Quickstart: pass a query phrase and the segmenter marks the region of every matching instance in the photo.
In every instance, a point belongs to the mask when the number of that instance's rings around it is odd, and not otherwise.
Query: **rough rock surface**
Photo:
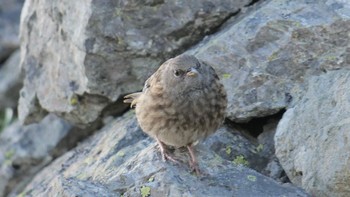
[[[257,150],[262,152],[260,153],[266,160],[267,158],[267,164],[263,170],[261,172],[266,175],[274,179],[284,183],[286,182],[290,182],[278,160],[275,155],[275,147],[274,138],[277,126],[281,118],[278,114],[278,116],[272,117],[264,124],[263,128],[263,132],[257,137],[259,145],[258,144]]]
[[[350,90],[349,86],[350,82],[350,70],[340,70],[338,71],[331,71],[324,75],[312,78],[309,83],[308,90],[305,96],[294,108],[288,109],[278,126],[275,138],[276,148],[276,154],[291,181],[296,184],[304,188],[314,196],[324,196],[345,197],[350,195],[350,136],[349,128],[350,126]]]
[[[18,104],[19,92],[22,86],[23,77],[20,66],[19,61],[20,63],[20,52],[16,51],[6,61],[0,68],[0,110],[2,110],[8,107],[15,108],[16,108],[17,104]]]
[[[164,60],[184,50],[189,46],[197,42],[207,34],[215,30],[242,7],[250,2],[249,0],[237,1],[224,0],[182,1],[114,1],[110,0],[98,1],[72,1],[68,0],[56,2],[48,0],[42,1],[27,0],[23,8],[21,24],[21,39],[22,65],[26,72],[25,85],[21,95],[19,107],[19,117],[22,122],[28,123],[39,120],[45,115],[45,111],[54,112],[77,124],[86,124],[95,121],[101,114],[103,109],[123,95],[130,92],[140,90],[144,82]]]
[[[302,0],[298,1],[280,0],[263,2],[260,9],[249,13],[240,20],[233,23],[216,35],[209,38],[188,52],[193,54],[213,65],[219,74],[228,92],[228,118],[237,122],[245,122],[254,117],[261,117],[275,113],[293,104],[296,99],[302,96],[305,86],[304,79],[310,76],[322,74],[325,70],[332,70],[344,67],[350,68],[350,1],[338,0]]]
[[[226,147],[226,143],[230,143],[233,135],[228,129],[220,129],[217,133],[202,144],[195,146],[203,176],[198,177],[190,173],[187,161],[188,157],[186,151],[177,150],[173,153],[182,163],[178,165],[168,162],[163,162],[153,140],[147,137],[139,128],[133,113],[128,113],[122,117],[108,125],[97,134],[75,149],[67,153],[38,174],[22,194],[33,196],[49,196],[53,195],[64,196],[94,196],[98,195],[109,196],[158,196],[218,196],[264,196],[309,196],[301,190],[289,185],[282,186],[273,180],[243,166],[235,164],[221,156],[219,147]]]
[[[0,196],[2,196],[10,191],[21,191],[25,185],[29,181],[31,177],[46,165],[52,161],[53,157],[53,152],[55,148],[62,139],[67,136],[72,127],[70,124],[54,115],[48,115],[39,123],[22,127],[18,121],[17,121],[1,132],[0,137]]]
[[[264,176],[260,172],[283,182],[288,182],[280,163],[274,156],[274,147],[270,140],[275,133],[275,122],[265,126],[263,134],[253,141],[243,137],[231,126],[237,122],[248,124],[251,119],[270,115],[290,108],[284,116],[275,139],[277,155],[292,182],[303,187],[314,196],[348,196],[349,170],[349,137],[346,131],[349,94],[347,90],[350,62],[350,1],[340,0],[286,0],[262,1],[254,8],[235,16],[239,9],[251,1],[207,1],[166,1],[158,0],[136,1],[114,1],[110,0],[86,1],[79,0],[71,1],[27,0],[23,10],[21,24],[21,63],[26,75],[19,103],[19,119],[26,123],[38,121],[52,111],[73,123],[89,127],[104,115],[123,111],[127,106],[121,105],[120,99],[124,94],[141,89],[144,81],[165,59],[186,51],[212,64],[216,69],[228,91],[229,103],[227,124],[214,135],[196,147],[203,176],[198,178],[189,172],[187,153],[181,150],[174,151],[175,156],[182,160],[182,164],[163,163],[153,141],[141,132],[131,112],[115,121],[107,123],[106,127],[74,149],[60,157],[36,175],[33,181],[29,179],[19,182],[15,172],[26,171],[36,173],[47,160],[34,160],[35,168],[26,168],[28,160],[24,159],[22,163],[14,162],[11,149],[5,149],[0,155],[0,190],[10,192],[9,196],[49,196],[53,195],[72,196],[96,196],[102,194],[106,196],[182,196],[216,196],[220,194],[226,196],[308,196],[301,190],[288,184],[282,184]],[[59,147],[72,148],[66,145],[71,138],[65,136],[58,145],[45,146],[45,150],[55,150]],[[53,133],[47,133],[38,136],[31,134],[37,146],[41,146],[42,137]],[[8,139],[8,144],[19,144]],[[42,158],[53,158],[51,153]],[[24,192],[19,192],[29,182]],[[210,35],[200,42],[205,35]]]
[[[0,7],[0,64],[9,57],[11,53],[16,50],[19,46],[19,37],[18,39],[19,28],[20,16],[21,10],[24,0],[1,0]]]

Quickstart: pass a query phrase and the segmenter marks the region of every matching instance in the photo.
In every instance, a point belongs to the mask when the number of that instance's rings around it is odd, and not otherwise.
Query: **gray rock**
[[[236,122],[246,122],[256,117],[264,117],[290,107],[281,122],[275,139],[277,156],[292,181],[317,196],[345,196],[349,193],[348,160],[348,136],[345,130],[348,114],[346,86],[350,61],[350,2],[342,0],[306,0],[294,1],[286,0],[261,2],[256,9],[249,9],[238,18],[231,18],[247,1],[144,1],[140,2],[120,1],[39,1],[27,0],[24,7],[21,24],[22,52],[21,57],[26,76],[19,103],[19,119],[26,123],[37,121],[46,116],[48,112],[53,112],[76,124],[90,127],[113,107],[115,113],[123,111],[127,106],[119,104],[124,94],[141,89],[143,81],[166,59],[182,52],[202,39],[204,35],[212,33],[222,27],[219,33],[208,37],[188,51],[213,65],[222,79],[227,90],[229,99],[228,118]],[[213,136],[196,147],[203,176],[198,178],[189,172],[187,154],[182,150],[176,150],[172,153],[183,163],[176,165],[162,162],[153,141],[141,132],[132,114],[128,113],[114,122],[106,121],[107,126],[94,136],[56,160],[38,174],[21,195],[38,196],[63,195],[95,196],[102,193],[106,196],[140,196],[142,191],[145,197],[149,193],[153,196],[238,196],[308,196],[303,191],[290,185],[283,185],[254,171],[267,171],[269,176],[279,180],[284,172],[272,154],[274,149],[271,139],[274,134],[274,125],[267,127],[256,143],[249,141],[227,126],[223,127]],[[0,154],[1,169],[0,190],[13,179],[13,163],[8,160],[10,154]],[[27,182],[20,183],[9,195],[17,195]],[[49,154],[47,162],[37,162],[39,168],[30,170],[36,171],[51,160]],[[312,80],[308,85],[310,76],[320,76]],[[259,142],[265,146],[260,153]],[[310,101],[325,102],[311,104]],[[303,135],[307,129],[311,133]],[[332,73],[339,68],[344,70]],[[323,89],[330,90],[327,94]]]
[[[132,2],[105,0],[107,1],[72,1],[68,0],[56,2],[47,0],[43,1],[26,0],[23,8],[21,26],[21,35],[22,65],[25,70],[26,76],[19,104],[19,117],[22,122],[28,123],[39,120],[45,116],[45,111],[53,112],[76,124],[88,124],[99,118],[104,108],[114,102],[124,94],[142,89],[144,82],[164,60],[184,50],[188,47],[202,39],[205,35],[214,31],[231,16],[237,13],[239,9],[250,2],[250,0],[236,1],[225,0],[179,1],[138,1]]]
[[[8,58],[6,62],[0,67],[0,111],[5,109],[6,108],[16,108],[17,104],[18,104],[19,92],[22,86],[23,77],[20,66],[20,53],[18,50],[12,54],[10,58]]]
[[[282,117],[279,116],[275,117],[271,117],[266,123],[263,127],[263,132],[257,137],[259,144],[256,149],[259,151],[262,156],[266,158],[267,161],[264,169],[259,171],[268,176],[278,181],[283,183],[290,182],[278,160],[275,155],[275,146],[274,137],[276,132],[277,126],[281,118]]]
[[[247,11],[246,16],[228,26],[217,35],[210,37],[186,53],[191,53],[213,65],[222,79],[228,93],[228,118],[237,122],[246,122],[255,117],[262,117],[273,114],[284,108],[294,105],[295,101],[302,96],[305,88],[305,81],[309,76],[322,74],[324,71],[350,67],[350,34],[350,2],[342,0],[302,0],[298,1],[283,0],[279,1],[270,1],[260,4],[260,8],[252,11]]]
[[[0,9],[0,59],[0,63],[7,59],[13,51],[15,51],[19,46],[19,37],[18,39],[19,28],[20,16],[21,10],[24,0],[1,0]]]
[[[127,114],[103,128],[100,132],[77,147],[59,158],[39,173],[26,188],[22,195],[35,196],[70,195],[87,196],[95,196],[100,193],[106,196],[155,196],[219,196],[266,196],[308,196],[305,192],[292,186],[281,185],[269,178],[241,165],[237,165],[225,158],[221,157],[220,150],[213,146],[214,142],[223,143],[228,142],[227,136],[234,136],[226,129],[222,129],[203,143],[196,146],[197,157],[203,175],[199,177],[191,173],[188,164],[188,153],[182,149],[172,152],[181,164],[176,164],[169,162],[163,162],[154,141],[145,135],[138,126],[133,112]]]
[[[39,123],[26,126],[21,126],[18,120],[4,130],[0,135],[0,197],[9,192],[21,191],[25,185],[29,182],[34,175],[46,165],[51,162],[54,157],[53,152],[56,147],[63,138],[67,136],[72,127],[70,124],[54,115],[48,115]]]
[[[222,158],[231,162],[238,165],[243,165],[247,167],[251,168],[259,172],[263,171],[266,166],[268,162],[269,155],[266,155],[262,149],[259,149],[259,145],[256,143],[254,139],[247,138],[243,135],[236,129],[231,129],[229,125],[225,125],[217,131],[217,133],[205,141],[205,146],[207,146],[218,155]]]
[[[269,162],[264,170],[264,174],[265,173],[270,177],[281,182],[286,182],[285,172],[284,171],[277,159],[274,159]]]
[[[349,128],[350,124],[350,90],[349,86],[350,80],[350,71],[346,70],[340,70],[338,71],[331,71],[324,75],[312,78],[309,83],[307,92],[304,98],[293,108],[287,110],[278,126],[275,139],[276,154],[291,181],[296,184],[304,188],[314,196],[324,196],[345,197],[350,195],[350,144],[348,140],[350,136]]]
[[[280,117],[276,118],[271,118],[263,127],[263,132],[257,137],[259,144],[260,147],[258,149],[262,151],[262,154],[268,157],[273,157],[275,152],[274,143],[274,138],[277,126],[280,119]]]

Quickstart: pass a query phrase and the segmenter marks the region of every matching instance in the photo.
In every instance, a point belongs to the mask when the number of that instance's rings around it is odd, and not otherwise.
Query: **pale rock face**
[[[31,0],[25,2],[21,22],[21,38],[22,66],[26,71],[26,77],[20,100],[19,110],[20,120],[26,123],[36,121],[43,117],[45,111],[53,112],[62,116],[73,123],[85,125],[98,119],[106,106],[116,102],[118,98],[130,92],[140,90],[144,81],[152,74],[162,61],[170,57],[203,38],[205,34],[212,32],[249,1],[161,1],[132,2],[116,1],[62,1],[56,2]]]
[[[350,125],[350,89],[348,84],[350,83],[350,70],[341,70],[339,71],[333,71],[318,77],[312,77],[308,84],[306,95],[297,103],[295,107],[287,110],[278,126],[275,138],[276,154],[291,181],[296,184],[304,188],[311,194],[315,196],[348,196],[350,193],[350,170],[349,166],[350,162],[350,134],[348,129]]]
[[[255,117],[262,117],[273,114],[294,104],[304,93],[305,85],[304,81],[311,76],[321,74],[325,71],[343,68],[350,68],[350,50],[349,46],[350,36],[350,1],[295,1],[283,0],[263,3],[261,7],[255,11],[249,12],[243,17],[217,34],[205,40],[189,52],[213,65],[222,79],[228,93],[228,118],[236,122],[246,122]]]
[[[306,0],[294,1],[286,0],[264,1],[245,7],[251,1],[207,1],[174,1],[152,0],[143,1],[79,0],[71,1],[25,0],[20,24],[21,56],[20,65],[25,74],[24,86],[21,90],[18,109],[21,122],[30,123],[40,120],[41,130],[24,132],[26,127],[18,125],[11,134],[3,133],[1,147],[16,147],[12,137],[24,144],[33,143],[34,151],[18,148],[21,157],[4,149],[0,150],[1,175],[0,182],[0,197],[5,189],[10,197],[21,193],[22,188],[26,187],[22,195],[26,194],[35,196],[62,195],[96,196],[102,193],[106,196],[139,196],[142,188],[150,190],[152,196],[208,195],[216,197],[218,193],[228,196],[309,196],[304,191],[294,186],[281,184],[257,172],[265,172],[278,181],[284,175],[283,167],[292,183],[305,189],[312,196],[348,196],[349,170],[348,114],[350,110],[348,104],[349,96],[348,85],[350,58],[350,2],[343,0]],[[83,137],[72,138],[71,124],[59,119],[42,118],[52,112],[74,124],[93,130],[105,114],[117,114],[124,111],[128,106],[120,104],[122,96],[142,89],[143,83],[165,59],[184,53],[194,54],[198,58],[207,62],[215,68],[228,94],[227,120],[225,125],[212,136],[195,147],[201,169],[208,174],[203,178],[195,178],[186,168],[187,164],[178,166],[162,162],[152,141],[140,131],[132,114],[128,113],[116,120],[111,118],[103,129],[77,147],[52,162],[53,151],[64,145],[65,151],[73,147],[64,143],[74,144]],[[242,128],[233,129],[232,122],[247,122],[255,118],[268,116],[287,109],[279,125],[273,142],[273,137],[277,121],[263,128],[263,133],[256,140],[240,135]],[[3,54],[7,55],[18,47],[18,39],[5,50],[0,50],[0,62]],[[185,154],[178,150],[174,154],[184,161],[188,161]],[[235,164],[236,158],[256,171]],[[75,134],[89,135],[85,129]],[[48,134],[52,139],[40,143]],[[0,49],[4,40],[13,40],[0,37]],[[1,3],[0,15],[6,11]],[[21,164],[22,168],[16,171],[17,164]],[[273,156],[274,148],[279,161]]]

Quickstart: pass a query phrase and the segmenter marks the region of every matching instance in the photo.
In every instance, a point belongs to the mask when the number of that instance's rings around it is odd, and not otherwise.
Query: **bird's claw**
[[[167,159],[168,160],[169,160],[177,164],[180,162],[178,161],[171,156],[167,153],[165,151],[161,151],[162,157],[162,159],[165,163]]]
[[[192,163],[194,162],[190,161],[190,167],[191,171],[196,173],[197,176],[200,176],[201,174],[197,163]]]

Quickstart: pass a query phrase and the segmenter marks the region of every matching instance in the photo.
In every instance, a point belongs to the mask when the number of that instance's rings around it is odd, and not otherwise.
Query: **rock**
[[[350,89],[348,84],[350,83],[350,70],[340,70],[338,71],[332,71],[318,77],[313,77],[309,82],[308,89],[305,96],[297,103],[295,107],[287,110],[278,126],[275,139],[276,154],[291,181],[297,185],[302,187],[314,196],[325,196],[344,197],[350,195],[350,144],[348,140],[350,136],[349,130],[350,122],[349,118],[350,114]]]
[[[225,144],[214,146],[214,142],[225,143],[229,142],[228,136],[235,136],[226,129],[222,129],[203,143],[198,144],[195,148],[203,176],[198,177],[190,172],[188,164],[188,152],[183,150],[175,150],[172,154],[181,161],[179,165],[169,162],[163,162],[155,142],[144,134],[138,126],[133,113],[128,113],[117,120],[108,124],[98,133],[58,159],[39,173],[20,195],[49,196],[53,195],[66,196],[76,195],[81,196],[96,196],[97,194],[107,196],[218,196],[264,196],[308,196],[305,192],[293,186],[279,184],[273,180],[241,165],[237,165],[221,156],[220,150],[215,147],[225,147]]]
[[[306,79],[314,75],[319,75],[326,71],[350,67],[350,33],[350,2],[342,0],[323,0],[319,1],[311,0],[292,1],[288,0],[262,2],[257,9],[246,12],[246,16],[242,17],[231,24],[227,24],[225,29],[194,47],[186,53],[194,54],[214,66],[222,80],[228,92],[228,118],[236,122],[246,122],[255,117],[262,117],[276,113],[283,109],[294,105],[294,101],[301,97],[304,93]]]
[[[264,170],[264,174],[265,174],[273,179],[284,183],[289,181],[288,176],[287,178],[284,170],[279,162],[277,158],[273,158],[267,165],[265,169]]]
[[[278,160],[275,155],[275,145],[274,138],[276,131],[277,126],[281,118],[281,115],[273,115],[275,116],[269,118],[266,123],[263,127],[263,132],[257,137],[259,145],[255,148],[259,151],[262,156],[266,158],[266,163],[267,163],[264,167],[264,169],[259,171],[265,175],[270,177],[280,182],[285,183],[290,182]]]
[[[205,145],[207,146],[214,152],[222,158],[231,162],[238,165],[243,165],[246,167],[248,167],[260,172],[266,167],[268,160],[268,156],[262,152],[264,151],[259,149],[259,145],[252,139],[248,139],[244,136],[238,130],[230,128],[230,125],[225,125],[217,131],[217,133],[206,140]]]
[[[26,126],[21,126],[18,120],[1,132],[0,137],[0,197],[9,192],[21,191],[26,184],[30,181],[33,176],[46,165],[52,161],[57,155],[54,154],[56,150],[55,149],[64,137],[68,136],[73,127],[70,124],[54,115],[48,115],[39,123]]]
[[[203,176],[197,177],[189,172],[187,152],[181,149],[172,152],[181,161],[179,165],[162,162],[154,141],[141,132],[132,113],[128,113],[114,121],[105,118],[106,126],[95,135],[49,164],[54,159],[68,149],[54,153],[69,137],[62,137],[52,148],[44,147],[51,152],[34,161],[34,168],[27,168],[26,159],[12,161],[7,148],[0,156],[1,168],[0,189],[5,190],[11,196],[49,196],[53,195],[70,196],[122,196],[218,196],[309,196],[302,190],[289,184],[282,184],[259,173],[260,172],[282,182],[288,182],[285,172],[291,181],[316,196],[349,196],[349,148],[347,126],[349,96],[347,89],[350,60],[350,2],[342,0],[305,0],[295,1],[285,0],[260,2],[254,9],[249,9],[237,17],[232,17],[245,5],[256,2],[247,0],[241,1],[133,1],[42,1],[26,0],[23,10],[21,24],[21,64],[26,74],[19,101],[19,118],[21,122],[30,123],[46,117],[48,113],[54,113],[77,125],[94,128],[103,117],[123,112],[128,106],[120,104],[124,94],[141,89],[144,81],[165,59],[184,52],[193,54],[215,67],[227,90],[229,99],[228,122],[248,122],[256,118],[279,114],[288,109],[279,125],[275,138],[275,147],[272,141],[275,131],[276,121],[264,127],[264,131],[255,142],[243,137],[227,123],[214,135],[196,147]],[[30,173],[22,182],[16,183],[20,178],[13,174],[18,166]],[[42,142],[41,135],[33,141]],[[276,147],[277,160],[273,154]],[[29,179],[40,170],[34,179]]]
[[[275,152],[274,142],[274,138],[276,130],[278,123],[281,118],[280,115],[279,117],[275,117],[268,120],[267,122],[263,127],[263,132],[257,137],[259,144],[260,147],[257,148],[262,151],[262,154],[268,157],[273,157]]]
[[[2,0],[0,6],[0,59],[0,63],[1,63],[7,59],[13,51],[15,51],[19,46],[19,38],[18,40],[19,28],[20,16],[21,10],[24,0]]]
[[[5,109],[6,108],[16,108],[17,104],[18,104],[19,92],[22,86],[23,77],[21,73],[21,70],[19,62],[20,62],[20,52],[16,50],[11,56],[0,68],[0,111]]]
[[[250,3],[250,0],[236,1],[225,0],[179,1],[143,1],[131,2],[106,0],[102,1],[71,1],[67,0],[58,2],[26,0],[23,8],[21,24],[21,48],[22,66],[25,70],[26,76],[19,104],[19,119],[25,123],[31,123],[41,119],[46,115],[45,111],[53,112],[76,124],[86,125],[93,122],[100,117],[104,109],[125,94],[142,89],[143,83],[165,59],[173,56],[202,39],[204,35],[209,34],[216,30],[229,18],[237,13],[241,7]]]

